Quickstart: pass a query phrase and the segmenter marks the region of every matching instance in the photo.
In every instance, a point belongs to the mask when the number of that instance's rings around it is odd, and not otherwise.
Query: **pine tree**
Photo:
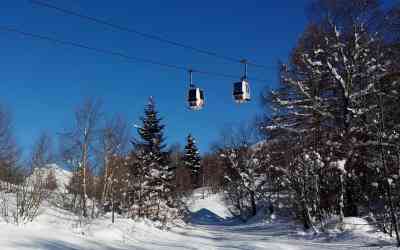
[[[161,152],[165,148],[164,141],[163,130],[165,126],[161,124],[161,118],[158,118],[158,113],[155,108],[155,102],[151,96],[147,105],[144,112],[146,114],[141,119],[142,123],[142,127],[138,128],[138,132],[141,138],[141,143],[147,151],[156,152]]]
[[[195,140],[191,134],[189,134],[187,138],[187,143],[184,149],[185,152],[182,160],[185,167],[189,170],[190,170],[192,183],[195,186],[199,185],[199,181],[200,167],[201,167],[200,163],[201,159],[196,145],[196,141]]]
[[[142,126],[138,128],[138,133],[140,138],[135,144],[136,147],[138,160],[143,169],[141,172],[144,173],[143,193],[146,205],[147,215],[154,218],[159,218],[162,204],[167,204],[169,207],[172,203],[173,197],[172,198],[173,186],[172,182],[174,175],[174,169],[170,168],[168,163],[168,152],[164,150],[165,148],[163,131],[165,126],[160,123],[162,119],[158,117],[158,113],[155,107],[155,102],[151,96],[148,104],[145,108],[144,117],[141,118]]]

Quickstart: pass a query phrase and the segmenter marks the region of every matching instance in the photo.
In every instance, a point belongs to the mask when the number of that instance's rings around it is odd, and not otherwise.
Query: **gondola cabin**
[[[190,109],[193,110],[199,110],[203,108],[204,104],[204,95],[203,90],[199,89],[201,88],[191,87],[188,92],[188,104]]]
[[[250,90],[248,81],[246,79],[242,79],[242,80],[233,84],[233,95],[235,102],[239,103],[243,103],[248,102],[251,100],[250,94]]]

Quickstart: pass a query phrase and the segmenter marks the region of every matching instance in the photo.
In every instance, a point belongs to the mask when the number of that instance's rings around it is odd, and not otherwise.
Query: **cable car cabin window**
[[[242,82],[236,82],[234,85],[234,94],[239,94],[243,93],[242,86]]]
[[[195,102],[197,99],[196,92],[197,94],[197,89],[190,89],[189,92],[188,101],[191,102]]]

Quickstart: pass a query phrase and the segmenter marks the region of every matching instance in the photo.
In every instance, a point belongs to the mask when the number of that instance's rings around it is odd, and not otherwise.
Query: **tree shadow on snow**
[[[48,240],[38,239],[28,243],[16,243],[16,249],[24,248],[27,249],[33,249],[54,250],[72,250],[93,249],[115,250],[120,250],[119,248],[115,248],[104,245],[102,245],[98,243],[91,242],[89,248],[84,247],[79,245],[79,243],[73,244],[69,242],[67,242],[59,240]]]
[[[37,240],[27,243],[19,243],[15,245],[17,245],[17,249],[21,248],[34,249],[63,250],[80,250],[79,246],[74,246],[68,243],[61,241],[51,241],[41,240]]]
[[[231,218],[223,218],[214,213],[207,209],[203,208],[199,210],[190,214],[190,221],[192,224],[199,225],[226,225],[224,226],[229,225],[236,224],[238,221],[238,219],[233,217]]]

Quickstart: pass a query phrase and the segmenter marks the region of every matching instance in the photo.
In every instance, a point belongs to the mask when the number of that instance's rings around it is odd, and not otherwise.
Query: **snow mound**
[[[203,199],[203,189],[196,189],[188,206],[190,213],[200,213],[205,215],[205,219],[209,219],[211,215],[219,219],[226,219],[232,217],[232,216],[226,203],[224,197],[222,193],[212,194],[206,192]]]
[[[195,190],[192,195],[190,199],[186,202],[188,209],[190,212],[190,222],[195,225],[210,225],[208,226],[217,225],[221,226],[224,225],[234,225],[240,223],[240,219],[232,215],[230,208],[231,207],[226,201],[225,197],[223,193],[210,193],[208,188],[201,188]]]
[[[341,224],[338,217],[335,217],[330,220],[327,224],[327,229],[332,232],[336,231],[340,231],[339,228],[342,228],[344,232],[349,232],[358,234],[361,233],[372,232],[377,230],[374,226],[369,223],[367,219],[356,217],[345,217],[342,226]]]
[[[344,220],[344,230],[347,230],[360,233],[369,232],[376,230],[374,226],[370,225],[368,221],[366,219],[355,217],[345,217]]]

